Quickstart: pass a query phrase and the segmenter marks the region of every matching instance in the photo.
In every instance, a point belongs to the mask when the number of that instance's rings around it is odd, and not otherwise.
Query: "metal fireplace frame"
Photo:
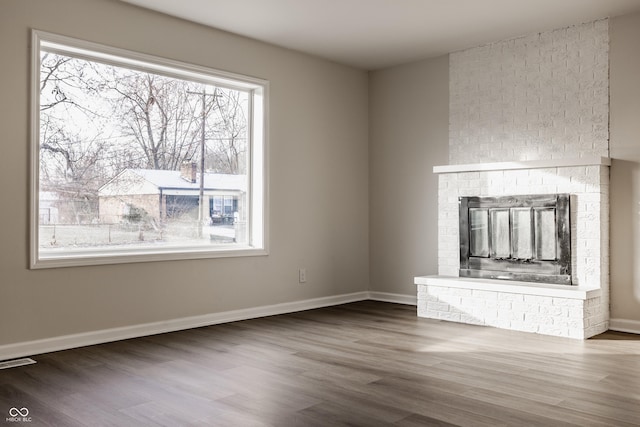
[[[544,195],[523,195],[496,197],[459,197],[460,263],[459,276],[557,284],[571,285],[571,257],[570,194],[548,194]],[[514,250],[513,223],[514,209],[521,211],[530,209],[530,232],[531,256],[524,258],[513,257]],[[542,237],[536,235],[536,222],[541,216],[536,210],[548,212],[552,211],[555,216],[555,257],[538,256],[540,251],[536,241]],[[480,256],[472,255],[471,250],[470,209],[487,210],[488,251]],[[497,256],[491,245],[498,234],[492,234],[492,211],[504,211],[509,210],[509,256]]]

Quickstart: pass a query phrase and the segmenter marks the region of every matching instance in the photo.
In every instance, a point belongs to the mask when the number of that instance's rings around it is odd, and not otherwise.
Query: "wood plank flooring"
[[[559,338],[416,318],[415,307],[387,303],[369,301],[171,333],[35,356],[37,364],[0,371],[0,425],[61,426],[393,426],[640,426],[640,336],[609,332],[586,341]],[[29,409],[30,424],[6,421],[12,407]]]

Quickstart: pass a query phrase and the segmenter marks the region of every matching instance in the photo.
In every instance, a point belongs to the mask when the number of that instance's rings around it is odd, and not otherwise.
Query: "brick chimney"
[[[196,183],[197,173],[197,166],[195,162],[188,162],[186,161],[181,164],[180,173],[180,177],[188,182],[192,183]]]

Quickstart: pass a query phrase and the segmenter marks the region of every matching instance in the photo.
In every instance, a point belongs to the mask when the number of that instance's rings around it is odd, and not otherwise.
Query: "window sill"
[[[92,250],[88,249],[78,250],[49,250],[41,252],[32,264],[31,269],[38,269],[115,264],[202,259],[260,256],[268,256],[268,251],[263,248],[257,248],[239,245],[221,249],[211,249],[211,247],[182,247],[178,250],[174,247],[157,248],[144,250],[131,248],[123,248],[116,251],[111,249],[107,252],[103,250]]]

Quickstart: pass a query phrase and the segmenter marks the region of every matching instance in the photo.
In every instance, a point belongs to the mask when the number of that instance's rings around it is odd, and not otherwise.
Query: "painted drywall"
[[[432,173],[432,166],[448,164],[448,154],[449,56],[435,58],[370,73],[369,93],[370,163],[370,285],[372,291],[412,295],[416,294],[413,278],[420,275],[437,274],[437,244],[438,226],[437,195],[438,185],[437,176]]]
[[[368,290],[368,77],[366,72],[226,33],[112,0],[3,0],[0,9],[0,94],[0,145],[0,177],[3,206],[0,210],[0,302],[0,345],[85,332]],[[262,257],[162,262],[38,270],[28,270],[29,108],[30,32],[33,28],[154,55],[270,80],[269,160],[270,254]],[[307,268],[307,284],[298,284],[298,267]]]
[[[611,285],[611,318],[631,323],[626,327],[640,331],[640,51],[637,46],[640,41],[640,13],[611,19],[610,26],[610,152],[613,160],[610,173],[611,197],[610,213],[611,221],[610,231],[611,235],[610,249],[611,259],[610,271]]]

